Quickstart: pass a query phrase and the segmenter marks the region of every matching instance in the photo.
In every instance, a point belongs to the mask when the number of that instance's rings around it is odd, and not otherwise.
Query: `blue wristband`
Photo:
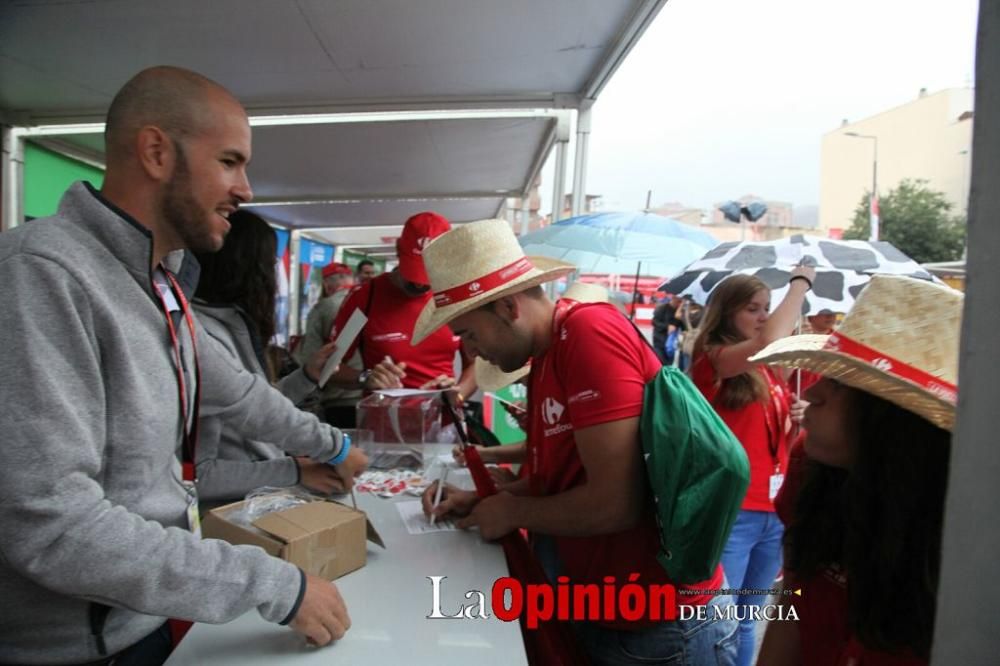
[[[342,433],[342,446],[340,452],[334,457],[329,460],[327,464],[334,466],[341,464],[346,459],[351,447],[351,439],[349,435],[345,433]]]

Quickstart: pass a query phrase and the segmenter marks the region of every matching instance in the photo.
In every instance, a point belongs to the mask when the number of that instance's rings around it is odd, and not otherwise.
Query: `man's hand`
[[[307,378],[314,383],[318,383],[323,368],[327,360],[333,353],[336,349],[336,345],[331,341],[318,349],[305,363],[303,370]],[[339,365],[332,371],[335,373],[339,371]]]
[[[499,488],[517,481],[517,477],[511,470],[506,467],[491,466],[487,468],[487,470],[490,476],[498,487]]]
[[[464,451],[462,446],[455,446],[452,450],[452,454],[453,458],[460,466],[465,467],[467,463]],[[486,447],[479,445],[474,445],[480,455],[480,459],[485,463],[489,463],[493,462],[492,457],[491,447]]]
[[[345,491],[352,490],[354,483],[354,478],[359,475],[367,469],[368,461],[367,455],[358,447],[352,446],[345,460],[336,466],[332,467],[340,478],[344,487]]]
[[[423,384],[420,388],[422,390],[441,390],[450,388],[456,385],[456,379],[453,377],[445,374],[441,374],[434,379]]]
[[[438,506],[434,508],[434,501],[439,481],[435,481],[425,490],[422,496],[422,505],[425,516],[435,515],[439,518],[448,517],[460,517],[468,515],[479,500],[478,495],[472,491],[465,491],[446,484],[442,491],[441,500]]]
[[[814,266],[804,265],[800,265],[793,268],[790,272],[790,278],[799,277],[805,277],[811,285],[815,280],[816,274],[816,269]]]
[[[503,405],[504,409],[513,417],[522,431],[527,432],[528,430],[528,413],[525,401],[515,401],[512,406]]]
[[[478,503],[467,517],[456,522],[457,526],[462,529],[478,527],[483,540],[493,541],[502,537],[518,528],[516,516],[516,505],[518,498],[507,492],[501,491],[495,495],[485,498]]]
[[[383,360],[373,368],[371,373],[364,384],[364,388],[368,390],[375,390],[393,388],[403,388],[402,379],[406,377],[406,363],[402,362],[398,364],[394,363],[390,357],[386,356]]]
[[[791,406],[790,413],[790,417],[793,424],[797,425],[801,424],[804,416],[805,410],[809,405],[808,401],[797,399]]]
[[[303,599],[298,611],[290,623],[291,628],[306,637],[309,643],[318,646],[323,646],[335,640],[339,640],[352,625],[344,602],[335,584],[322,578],[307,574]]]
[[[295,457],[300,473],[300,483],[310,490],[325,495],[336,493],[342,493],[349,489],[341,478],[335,468],[325,463],[320,463],[304,457]]]

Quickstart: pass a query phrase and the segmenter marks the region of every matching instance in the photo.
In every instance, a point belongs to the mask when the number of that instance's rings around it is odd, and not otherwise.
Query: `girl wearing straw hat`
[[[460,337],[466,350],[512,373],[531,359],[528,440],[530,476],[507,485],[497,494],[479,500],[475,493],[448,487],[440,504],[434,503],[435,484],[423,496],[425,513],[441,516],[450,513],[460,518],[459,527],[478,527],[484,539],[498,539],[520,529],[551,537],[556,555],[542,563],[551,581],[565,580],[572,584],[621,584],[637,575],[642,586],[672,584],[657,558],[659,535],[643,464],[639,425],[645,384],[663,368],[657,356],[627,320],[610,303],[551,302],[539,285],[574,271],[574,266],[544,257],[526,257],[507,221],[485,220],[458,227],[429,243],[423,253],[434,297],[421,314],[414,329],[414,343],[446,324]],[[735,657],[736,621],[726,618],[715,620],[717,612],[731,608],[731,597],[714,593],[724,582],[720,566],[709,579],[676,587],[686,606],[700,606],[713,621],[695,618],[667,620],[645,608],[629,621],[610,612],[572,625],[592,664],[684,663],[689,664],[731,664]]]
[[[907,666],[928,663],[935,612],[945,491],[957,393],[958,343],[962,305],[961,293],[920,279],[875,275],[838,328],[830,335],[802,335],[775,342],[753,357],[752,361],[809,370],[824,377],[806,392],[804,448],[794,450],[787,483],[776,503],[785,525],[785,587],[791,591],[782,601],[795,607],[799,621],[770,623],[760,657],[760,664],[877,665]]]
[[[810,267],[801,266],[793,269],[788,292],[780,305],[769,315],[771,290],[756,276],[735,274],[722,281],[712,292],[695,342],[691,374],[694,382],[743,445],[750,462],[750,485],[723,552],[722,564],[730,588],[745,590],[770,589],[781,566],[782,525],[774,513],[773,500],[782,481],[787,459],[787,436],[790,424],[790,397],[783,379],[766,368],[756,366],[747,359],[771,342],[792,333],[816,270]],[[740,625],[738,665],[748,666],[754,657],[756,621],[753,610],[766,601],[766,594],[745,593],[737,597]]]

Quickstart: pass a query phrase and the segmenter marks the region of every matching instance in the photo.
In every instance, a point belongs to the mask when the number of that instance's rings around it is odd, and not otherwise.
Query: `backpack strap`
[[[612,305],[605,303],[598,302],[586,303],[575,303],[572,305],[567,305],[561,312],[559,303],[566,303],[560,300],[557,304],[557,310],[553,322],[553,337],[557,336],[560,328],[569,318],[572,314],[589,307]],[[656,355],[654,347],[634,322],[626,316],[619,312],[619,314],[631,324],[639,339]],[[555,381],[561,385],[556,371],[556,358],[557,354],[553,353],[552,358],[552,368]]]

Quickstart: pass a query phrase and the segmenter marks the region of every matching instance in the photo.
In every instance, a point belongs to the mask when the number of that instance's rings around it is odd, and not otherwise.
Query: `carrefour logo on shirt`
[[[554,425],[560,420],[565,408],[563,405],[551,397],[546,397],[542,404],[542,413],[544,421],[550,425]]]
[[[546,397],[542,402],[542,416],[544,423],[554,427],[543,429],[544,436],[549,437],[572,429],[572,425],[568,423],[559,423],[566,407],[552,397]]]

